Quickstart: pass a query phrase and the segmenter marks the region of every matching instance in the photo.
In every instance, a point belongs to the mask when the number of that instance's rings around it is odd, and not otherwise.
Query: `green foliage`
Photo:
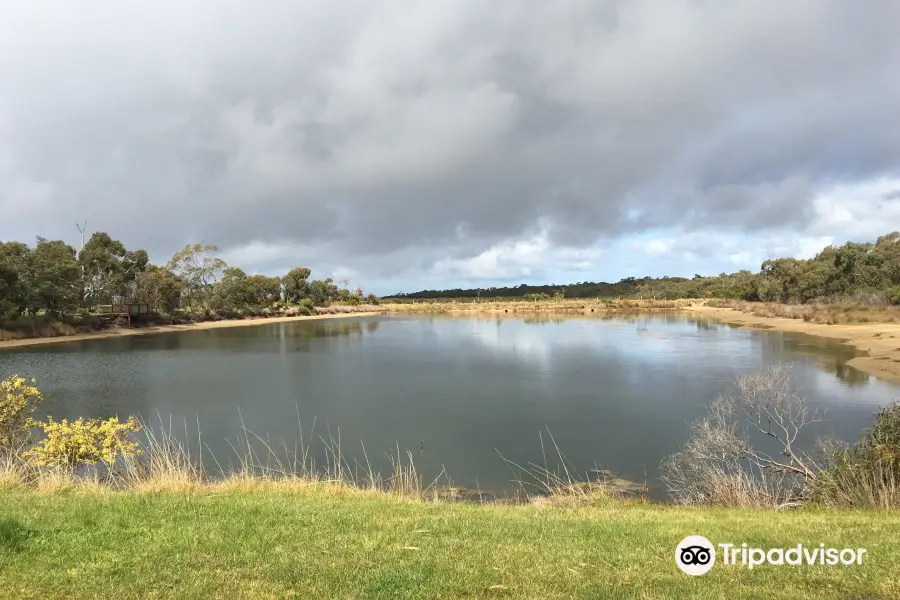
[[[147,302],[150,310],[157,313],[172,314],[178,309],[182,284],[179,278],[166,268],[150,265],[146,270],[138,273],[135,282],[135,297]]]
[[[148,269],[149,260],[145,250],[128,251],[120,241],[112,239],[106,232],[95,232],[78,254],[77,262],[81,271],[82,303],[86,308],[102,303],[112,303],[115,297],[129,296],[134,289],[134,284],[139,275]]]
[[[222,280],[216,285],[212,305],[218,310],[243,311],[256,312],[269,308],[281,298],[281,278],[258,275],[247,276],[240,268],[226,268],[223,273]]]
[[[825,504],[845,507],[868,508],[895,508],[900,506],[900,402],[881,409],[877,414],[873,425],[855,446],[837,448],[827,452],[825,469],[813,486],[811,495],[814,500]]]
[[[31,255],[24,282],[26,289],[26,307],[33,312],[44,310],[55,315],[71,311],[80,304],[80,270],[77,266],[75,249],[61,241],[50,241],[40,237]]]
[[[30,265],[32,251],[26,244],[19,242],[0,242],[0,320],[4,321],[12,319],[21,314],[26,310],[28,302],[28,291],[26,283]]]
[[[100,302],[111,303],[114,297],[127,297],[133,294],[136,279],[148,266],[148,255],[144,250],[127,251],[122,244],[105,233],[94,233],[79,254],[64,242],[38,238],[34,249],[20,242],[0,243],[0,319],[8,321],[24,314],[34,315],[43,312],[62,318]]]
[[[181,280],[181,297],[186,303],[189,309],[210,310],[209,301],[212,296],[212,289],[222,276],[227,267],[225,261],[215,255],[219,250],[217,246],[201,242],[193,245],[188,244],[180,251],[175,254],[169,262],[168,269]]]
[[[311,269],[304,267],[296,267],[287,273],[282,279],[285,300],[290,303],[297,303],[309,296],[310,291],[308,279],[311,274]]]
[[[332,300],[337,300],[340,296],[340,291],[334,283],[332,278],[328,278],[324,280],[315,280],[310,283],[309,292],[309,296],[315,306],[328,306]]]
[[[893,285],[890,290],[890,299],[892,304],[896,305],[900,304],[900,285]]]

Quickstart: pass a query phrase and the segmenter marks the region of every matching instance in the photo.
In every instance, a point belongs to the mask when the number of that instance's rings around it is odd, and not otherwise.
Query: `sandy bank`
[[[134,328],[115,328],[102,331],[63,336],[0,341],[0,349],[62,343],[86,340],[100,339],[181,331],[191,331],[224,328],[262,325],[278,323],[320,320],[370,316],[380,314],[375,312],[349,313],[308,316],[278,317],[213,321],[178,325],[165,325]]]
[[[881,379],[900,383],[900,324],[892,323],[836,324],[832,325],[806,322],[799,319],[754,316],[737,310],[695,304],[685,307],[686,311],[713,318],[722,322],[740,325],[746,327],[799,333],[840,340],[868,353],[868,355],[851,359],[848,364]]]
[[[826,324],[812,323],[797,319],[756,316],[732,309],[711,307],[698,302],[681,301],[664,312],[684,311],[723,322],[751,328],[768,329],[805,334],[840,340],[869,354],[849,360],[850,365],[881,379],[900,383],[900,323]],[[380,312],[361,312],[356,313],[214,321],[181,325],[165,325],[131,329],[123,328],[66,336],[0,341],[0,349],[137,335],[259,325],[288,322],[346,318],[384,314]],[[602,306],[597,313],[592,313],[590,308],[558,306],[556,310],[516,310],[519,306],[509,304],[510,309],[493,306],[467,310],[456,307],[441,311],[448,316],[501,316],[517,318],[529,317],[529,313],[555,313],[561,316],[601,316],[623,311]],[[384,312],[414,314],[427,312],[422,310],[404,310],[400,307],[387,305]],[[661,312],[648,307],[629,307],[628,312]]]

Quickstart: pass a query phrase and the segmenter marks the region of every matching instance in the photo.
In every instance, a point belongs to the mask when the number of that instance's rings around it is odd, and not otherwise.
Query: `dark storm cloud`
[[[386,272],[429,267],[442,259],[474,257],[499,242],[546,233],[550,245],[577,247],[642,229],[715,227],[751,231],[803,226],[816,193],[835,182],[856,182],[899,173],[900,136],[894,135],[900,103],[898,4],[815,1],[741,3],[684,1],[653,3],[580,0],[522,5],[511,0],[455,2],[252,3],[200,1],[154,3],[151,10],[108,1],[80,7],[67,2],[3,3],[0,14],[0,238],[72,237],[74,222],[84,220],[162,258],[189,241],[205,239],[230,250],[255,243],[305,248],[308,263],[327,253],[329,264]],[[291,261],[254,253],[259,268]]]

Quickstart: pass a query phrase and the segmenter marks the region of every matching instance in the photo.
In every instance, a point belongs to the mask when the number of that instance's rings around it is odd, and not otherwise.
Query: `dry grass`
[[[38,326],[32,330],[31,326],[12,329],[13,330],[0,329],[0,342],[4,341],[38,337],[54,337],[75,335],[79,331],[73,326],[65,323],[55,322],[38,325]]]
[[[136,456],[121,458],[113,465],[90,465],[77,468],[40,467],[21,457],[22,452],[5,452],[0,463],[0,489],[22,488],[43,493],[55,493],[68,490],[91,493],[126,491],[142,493],[244,492],[253,490],[298,489],[309,487],[326,488],[338,493],[363,492],[436,502],[474,501],[507,504],[549,503],[569,506],[591,504],[611,499],[646,498],[647,488],[616,478],[610,472],[594,469],[594,476],[577,477],[551,436],[550,454],[557,466],[527,464],[524,468],[507,460],[518,488],[513,495],[498,497],[482,490],[467,490],[454,486],[444,469],[426,479],[422,470],[423,454],[396,447],[386,454],[387,472],[375,470],[363,445],[361,461],[346,456],[339,433],[314,434],[315,422],[307,433],[301,427],[299,444],[292,448],[283,443],[279,445],[244,429],[232,446],[235,459],[224,465],[208,455],[204,461],[201,451],[204,446],[199,434],[192,440],[187,427],[176,435],[171,423],[145,424],[139,452]],[[203,466],[214,462],[216,467],[211,473]]]
[[[895,323],[900,322],[900,307],[871,307],[849,304],[812,304],[794,305],[774,303],[716,300],[709,300],[706,305],[721,308],[727,308],[762,317],[800,319],[807,322],[823,324],[876,323]]]
[[[315,307],[315,314],[319,315],[334,314],[346,314],[363,313],[386,312],[385,308],[379,305],[359,304],[361,305],[340,305],[336,304],[325,307]]]
[[[839,465],[823,472],[813,489],[813,497],[818,504],[836,508],[895,509],[900,506],[900,476],[898,472],[896,458],[892,461],[875,461],[866,465]]]
[[[386,312],[409,313],[419,313],[524,314],[540,312],[576,314],[603,313],[638,311],[671,311],[678,310],[690,304],[688,300],[668,301],[659,300],[621,299],[576,299],[529,301],[518,299],[481,301],[465,300],[426,300],[407,302],[385,302],[379,307]]]

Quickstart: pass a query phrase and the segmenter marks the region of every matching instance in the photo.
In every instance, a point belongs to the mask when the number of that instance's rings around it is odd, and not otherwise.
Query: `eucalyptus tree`
[[[173,255],[168,264],[168,269],[182,281],[181,298],[186,300],[189,309],[201,308],[209,309],[208,303],[215,285],[222,277],[228,266],[225,261],[215,255],[220,249],[214,245],[201,242],[192,245],[188,244],[180,251]]]

